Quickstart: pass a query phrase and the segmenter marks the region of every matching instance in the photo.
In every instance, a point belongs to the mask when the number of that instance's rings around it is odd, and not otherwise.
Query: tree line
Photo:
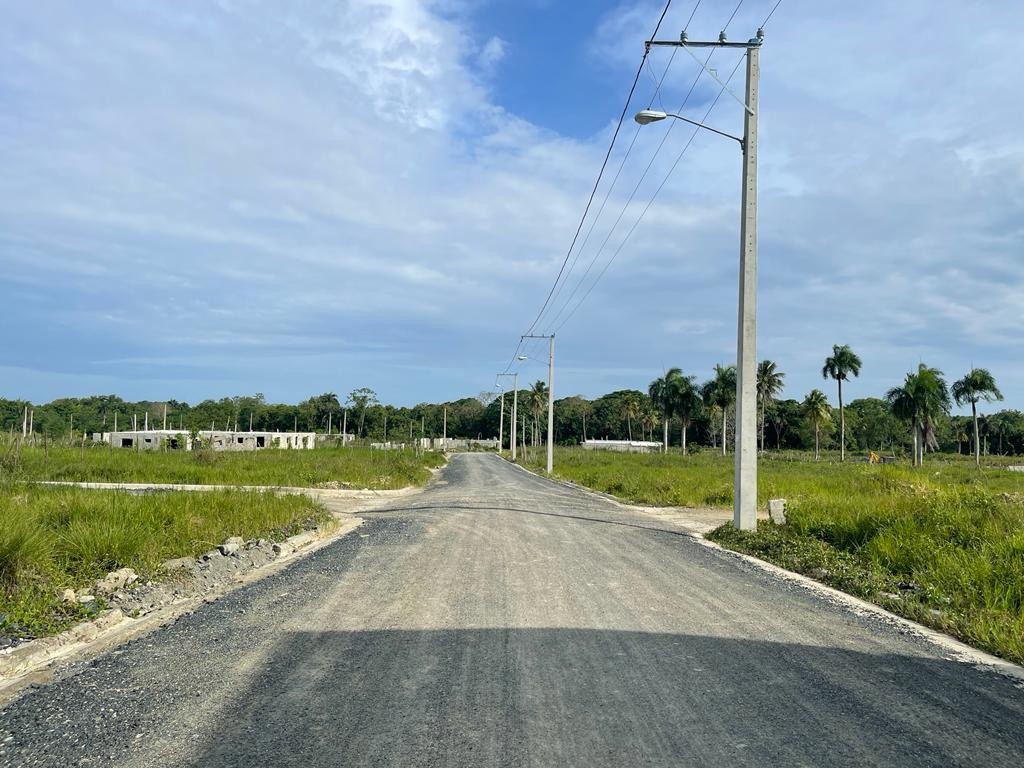
[[[974,368],[949,386],[942,371],[922,363],[882,397],[865,397],[846,402],[843,385],[860,375],[862,361],[847,345],[836,345],[823,362],[822,377],[835,383],[838,406],[833,408],[823,390],[815,389],[799,400],[780,397],[786,376],[771,359],[761,361],[756,372],[758,439],[761,450],[807,450],[838,449],[843,459],[848,451],[908,452],[918,464],[929,451],[972,453],[1024,454],[1024,412],[1006,409],[983,416],[978,411],[979,404],[1003,399],[993,376],[987,369]],[[343,398],[329,391],[295,404],[268,403],[262,394],[206,400],[194,405],[177,400],[128,402],[115,395],[59,399],[39,406],[20,400],[0,400],[0,429],[20,435],[27,408],[31,415],[33,433],[57,437],[94,432],[128,429],[134,416],[141,429],[147,417],[151,428],[161,427],[166,408],[168,427],[185,430],[215,428],[270,431],[346,432],[363,439],[400,441],[420,437],[496,438],[502,423],[508,441],[513,393],[504,393],[504,419],[500,417],[502,398],[492,391],[443,403],[422,403],[408,408],[383,404],[371,388],[356,388]],[[554,439],[558,444],[576,444],[585,439],[659,440],[666,449],[728,451],[734,447],[736,366],[718,364],[705,382],[672,367],[642,390],[619,390],[595,399],[573,396],[555,400]],[[539,381],[519,392],[519,440],[538,446],[546,439],[547,383]],[[953,404],[971,408],[971,416],[950,415]]]

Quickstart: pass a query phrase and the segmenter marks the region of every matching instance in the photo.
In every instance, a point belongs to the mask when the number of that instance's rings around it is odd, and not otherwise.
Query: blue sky
[[[396,405],[450,399],[490,389],[541,305],[571,240],[661,2],[518,0],[305,0],[287,5],[253,0],[159,4],[128,2],[13,4],[0,31],[0,281],[4,297],[0,396],[32,399],[114,392],[130,398],[196,400],[258,391],[283,402],[367,385]],[[761,88],[759,357],[771,357],[787,374],[786,397],[823,386],[820,365],[834,343],[850,343],[865,363],[849,397],[883,393],[921,360],[957,378],[973,364],[991,368],[1012,407],[1024,407],[1021,252],[1024,244],[1024,142],[1012,80],[1015,30],[1024,28],[1024,7],[1013,2],[865,1],[853,5],[785,0],[766,28]],[[557,394],[597,394],[646,384],[671,364],[703,378],[734,356],[740,158],[735,146],[710,134],[698,134],[680,158],[690,132],[661,124],[638,130],[626,124],[596,202],[608,199],[553,308],[538,330],[558,329]],[[633,110],[655,103],[676,110],[700,71],[687,55],[658,50],[640,80]],[[737,1],[702,0],[689,27],[691,37],[716,37]],[[727,31],[733,40],[750,37],[773,3],[745,0]],[[741,109],[724,95],[707,120],[726,131],[741,132]],[[700,119],[720,90],[702,75],[683,111]],[[677,36],[695,3],[675,0],[662,35]],[[719,51],[711,64],[725,78],[738,59]],[[524,380],[542,377],[544,367],[530,359],[519,367]],[[577,297],[557,316],[583,274]],[[560,325],[582,294],[588,298]]]

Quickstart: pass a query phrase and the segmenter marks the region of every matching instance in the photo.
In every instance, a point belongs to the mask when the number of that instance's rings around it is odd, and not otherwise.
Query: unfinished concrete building
[[[197,433],[201,445],[219,451],[252,451],[268,448],[291,449],[313,449],[316,445],[316,434],[312,432],[271,432],[215,430],[202,430]],[[107,443],[114,447],[138,450],[191,450],[195,447],[188,432],[173,430],[131,430],[93,434],[93,441]]]

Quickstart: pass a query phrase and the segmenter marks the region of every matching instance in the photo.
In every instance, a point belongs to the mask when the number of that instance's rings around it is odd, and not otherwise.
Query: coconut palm
[[[785,374],[779,371],[775,362],[768,360],[762,360],[759,364],[757,370],[756,385],[757,395],[760,407],[760,448],[763,453],[765,446],[764,438],[766,406],[770,405],[778,394],[782,392]]]
[[[858,377],[862,363],[860,359],[851,349],[848,345],[833,345],[833,355],[826,358],[822,371],[823,378],[832,378],[837,382],[840,417],[840,439],[841,461],[845,461],[845,419],[842,386],[843,380],[848,380],[850,375]]]
[[[951,393],[957,405],[962,406],[967,403],[971,405],[974,434],[974,448],[976,464],[980,466],[980,452],[979,425],[977,411],[977,404],[980,399],[989,402],[996,400],[1002,400],[1003,396],[997,387],[993,376],[987,369],[973,368],[961,379],[953,383]]]
[[[925,448],[937,449],[938,445],[935,435],[935,421],[940,414],[948,413],[951,405],[951,397],[941,370],[929,367],[921,362],[917,371],[907,374],[903,386],[890,389],[886,398],[894,415],[910,422],[912,431],[915,467],[923,463]]]
[[[815,459],[819,460],[820,450],[820,431],[822,427],[831,422],[832,412],[826,396],[821,390],[813,389],[805,398],[802,404],[805,417],[814,426],[815,438]]]
[[[682,378],[681,369],[674,367],[666,371],[663,377],[658,378],[650,383],[648,390],[652,403],[657,409],[661,411],[663,428],[663,453],[668,451],[668,431],[670,418],[674,415],[676,403],[676,393],[678,386],[678,380]]]
[[[653,430],[659,425],[659,415],[656,409],[651,405],[647,405],[643,410],[641,418],[642,427],[648,432],[648,439],[653,440]]]
[[[627,420],[628,439],[632,442],[632,424],[634,420],[639,420],[642,415],[642,406],[639,399],[634,395],[629,395],[624,404],[624,414]]]
[[[687,454],[687,431],[693,420],[700,412],[703,402],[694,376],[687,376],[681,375],[674,380],[674,389],[672,396],[674,404],[672,410],[681,420],[681,442],[683,455]]]
[[[714,378],[705,383],[702,388],[702,393],[705,404],[718,407],[722,412],[722,452],[724,456],[727,452],[728,416],[728,408],[736,402],[736,369],[735,365],[725,366],[716,363]]]
[[[548,399],[548,388],[546,383],[542,380],[537,380],[527,392],[526,400],[533,419],[532,442],[535,448],[539,443],[539,435],[540,413],[546,407]]]

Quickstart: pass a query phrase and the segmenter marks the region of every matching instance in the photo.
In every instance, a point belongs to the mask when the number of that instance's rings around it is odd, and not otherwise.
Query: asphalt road
[[[776,765],[785,766],[1024,766],[1024,692],[1008,679],[943,657],[942,651],[881,621],[856,614],[729,555],[709,549],[652,518],[523,473],[489,454],[457,455],[431,488],[372,514],[359,530],[302,560],[94,661],[77,665],[53,683],[31,690],[0,712],[0,765],[20,766],[640,766]]]

